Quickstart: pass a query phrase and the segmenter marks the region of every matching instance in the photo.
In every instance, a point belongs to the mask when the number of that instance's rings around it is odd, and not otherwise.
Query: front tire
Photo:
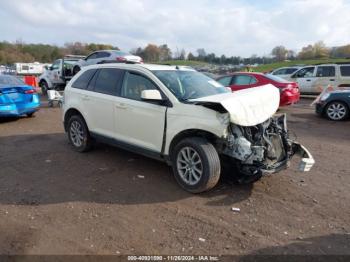
[[[68,124],[67,132],[70,143],[75,151],[80,152],[85,152],[91,149],[92,143],[92,139],[89,132],[88,128],[82,116],[78,115],[74,115],[69,119]]]
[[[187,191],[193,193],[200,193],[209,190],[215,186],[219,180],[221,169],[219,156],[214,146],[206,139],[197,137],[192,137],[190,138],[186,138],[178,143],[175,147],[172,154],[172,166],[175,178],[181,187]]]
[[[325,113],[328,119],[335,121],[341,121],[347,118],[349,114],[349,109],[345,103],[337,101],[332,101],[334,102],[331,102],[326,106]]]

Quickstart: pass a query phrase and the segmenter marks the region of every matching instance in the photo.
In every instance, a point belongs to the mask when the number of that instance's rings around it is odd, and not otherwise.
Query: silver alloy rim
[[[72,141],[74,145],[74,146],[79,147],[83,144],[84,136],[84,134],[82,126],[78,121],[74,121],[71,123],[70,130],[70,136]]]
[[[193,148],[189,147],[183,147],[179,152],[177,156],[177,169],[179,174],[181,178],[186,184],[190,185],[194,185],[198,183],[201,178],[203,171],[203,167],[201,159],[199,155]]]
[[[340,119],[344,118],[345,114],[346,114],[346,110],[345,106],[339,103],[332,103],[327,109],[327,113],[330,118],[334,120],[340,120]]]

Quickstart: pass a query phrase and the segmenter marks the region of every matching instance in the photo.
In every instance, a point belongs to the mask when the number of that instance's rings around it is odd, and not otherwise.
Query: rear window
[[[340,66],[340,71],[342,76],[350,76],[350,66]]]
[[[317,69],[316,77],[331,77],[335,76],[335,67],[333,66],[319,66]]]
[[[77,80],[76,79],[72,85],[73,88],[83,89],[87,89],[87,87],[90,81],[94,75],[96,71],[96,69],[91,69],[86,71],[80,76],[79,76]]]
[[[13,86],[20,85],[25,85],[25,83],[21,80],[13,76],[4,75],[0,75],[0,88],[3,87]]]
[[[288,81],[280,77],[274,75],[268,74],[266,74],[265,77],[273,81],[281,83],[288,83],[291,81]]]
[[[122,81],[121,81],[123,77],[124,71],[119,69],[113,68],[104,68],[99,71],[94,87],[94,91],[100,93],[117,96],[118,94],[118,90]]]

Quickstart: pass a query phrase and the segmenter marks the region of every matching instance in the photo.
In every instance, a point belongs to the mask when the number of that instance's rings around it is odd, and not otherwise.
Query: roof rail
[[[64,58],[67,59],[71,58],[72,59],[82,59],[86,57],[87,56],[79,55],[65,55]]]
[[[125,64],[140,64],[139,62],[129,61],[119,61],[115,60],[117,61],[111,60],[104,60],[106,61],[101,61],[96,64],[107,64],[111,63],[122,64],[120,63]]]
[[[331,64],[335,64],[339,65],[346,64],[350,64],[350,60],[349,62],[335,62],[321,63],[316,63],[313,65],[318,65]]]

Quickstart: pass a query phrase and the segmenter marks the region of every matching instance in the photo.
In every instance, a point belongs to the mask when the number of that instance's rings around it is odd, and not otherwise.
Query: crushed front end
[[[292,157],[297,154],[302,158],[299,167],[299,171],[309,171],[314,164],[314,160],[308,150],[298,143],[289,138],[289,135],[287,130],[286,115],[285,114],[273,117],[260,124],[248,127],[236,125],[231,123],[229,127],[229,133],[226,139],[222,144],[221,153],[229,157],[243,176],[259,178],[264,174],[275,173],[283,169],[287,168]]]

